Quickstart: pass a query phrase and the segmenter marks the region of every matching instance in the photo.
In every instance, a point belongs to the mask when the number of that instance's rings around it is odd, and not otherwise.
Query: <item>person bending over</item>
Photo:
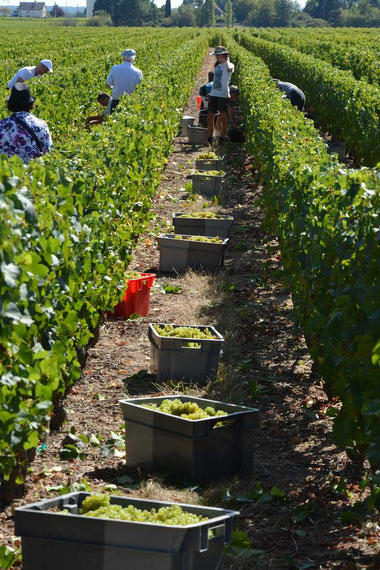
[[[27,66],[20,69],[17,72],[8,83],[6,87],[8,89],[12,89],[16,83],[25,82],[32,78],[42,75],[46,73],[53,73],[52,66],[52,62],[49,60],[41,60],[37,66]]]
[[[287,82],[283,82],[275,78],[276,85],[280,90],[284,92],[286,98],[289,99],[292,105],[297,107],[301,111],[303,111],[306,102],[306,98],[302,90],[295,85],[291,83]]]
[[[106,109],[102,113],[98,115],[92,116],[86,118],[86,126],[97,124],[101,124],[106,116],[110,115],[113,111],[112,105],[113,99],[108,93],[102,92],[97,97],[97,102]]]

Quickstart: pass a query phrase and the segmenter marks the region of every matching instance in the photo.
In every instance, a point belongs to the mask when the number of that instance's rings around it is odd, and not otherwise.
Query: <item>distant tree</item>
[[[1,7],[0,8],[0,16],[6,16],[10,15],[11,11],[12,10],[8,7],[5,6]]]
[[[246,23],[249,13],[255,13],[258,9],[258,0],[238,0],[236,4],[235,11],[235,18],[238,23]]]
[[[65,17],[65,11],[60,7],[56,4],[55,4],[50,12],[51,16],[54,17]]]
[[[249,14],[250,17],[248,19],[250,25],[258,26],[262,27],[275,26],[275,14],[276,16],[275,7],[275,0],[260,0],[257,13],[252,21],[252,13]]]
[[[297,27],[324,27],[328,26],[328,22],[324,20],[314,18],[307,13],[302,11],[295,15],[292,21],[292,26]]]
[[[342,8],[347,7],[351,0],[307,0],[304,11],[308,13],[315,18],[320,18],[325,20],[329,20],[330,16],[330,12],[333,12]]]
[[[140,26],[155,23],[157,23],[159,16],[159,10],[153,1],[154,0],[113,0],[111,4],[111,13],[112,19],[115,25],[136,26]]]
[[[101,12],[105,12],[109,14],[112,14],[113,6],[113,1],[111,0],[95,0],[93,12],[94,10],[94,13]]]
[[[276,25],[280,27],[285,27],[290,26],[293,17],[295,13],[295,6],[293,0],[275,0],[275,11]]]
[[[165,17],[167,18],[171,17],[171,0],[166,0],[165,7]]]
[[[196,27],[197,23],[196,22],[196,13],[194,5],[188,4],[183,3],[176,12],[173,12],[172,19],[172,25],[180,27]]]
[[[233,9],[231,0],[227,0],[225,4],[225,22],[227,27],[231,27],[233,22]]]
[[[214,0],[205,0],[204,7],[204,25],[208,27],[214,26],[215,24],[215,5]]]

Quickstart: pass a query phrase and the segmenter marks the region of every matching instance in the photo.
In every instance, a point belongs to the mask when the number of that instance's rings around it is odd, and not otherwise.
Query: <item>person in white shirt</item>
[[[213,143],[214,121],[216,112],[220,111],[220,119],[221,133],[219,141],[223,143],[226,139],[227,129],[227,119],[228,103],[230,95],[229,85],[234,68],[234,66],[229,60],[229,53],[224,46],[218,46],[211,55],[216,55],[216,61],[214,71],[213,85],[209,95],[208,112],[208,143]]]
[[[142,80],[142,72],[133,65],[137,53],[132,49],[127,49],[122,52],[123,62],[122,64],[114,65],[109,73],[106,82],[108,87],[112,88],[112,101],[111,110],[114,110],[118,104],[121,96],[125,94],[129,94],[133,93],[136,87]]]
[[[18,71],[7,84],[6,88],[11,89],[17,83],[21,82],[25,82],[32,78],[42,75],[46,73],[53,73],[52,66],[52,61],[45,59],[47,60],[41,60],[37,66],[27,66],[20,69]]]

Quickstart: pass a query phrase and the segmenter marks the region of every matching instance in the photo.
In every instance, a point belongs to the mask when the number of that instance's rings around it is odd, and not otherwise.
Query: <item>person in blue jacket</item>
[[[279,79],[273,79],[276,83],[277,88],[278,88],[285,93],[285,97],[289,99],[292,105],[297,107],[301,112],[305,108],[306,99],[305,95],[301,89],[292,83],[280,81]]]

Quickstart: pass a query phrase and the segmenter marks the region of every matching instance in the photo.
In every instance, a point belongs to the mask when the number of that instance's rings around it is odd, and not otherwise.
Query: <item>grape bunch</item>
[[[128,280],[137,279],[141,277],[141,273],[134,271],[127,271],[124,276],[125,276],[125,279]]]
[[[87,497],[83,502],[81,512],[82,516],[87,516],[136,522],[144,522],[174,526],[186,526],[209,520],[205,517],[194,514],[184,510],[178,505],[166,506],[162,507],[157,510],[153,508],[149,511],[144,509],[140,509],[132,505],[125,507],[115,504],[111,504],[109,495],[105,494],[103,495],[100,494]]]
[[[209,176],[220,176],[220,177],[224,176],[224,172],[223,172],[219,170],[210,170],[208,171],[196,171],[195,173],[196,175]]]
[[[193,236],[175,235],[175,239],[180,240],[192,241],[208,243],[223,243],[223,241],[219,236],[213,237],[198,236],[198,235]]]
[[[184,218],[196,218],[215,219],[232,219],[232,217],[231,216],[221,215],[211,211],[207,211],[203,210],[203,211],[190,212],[190,213],[185,214],[181,214],[177,217]]]
[[[216,152],[209,152],[207,153],[202,153],[199,155],[198,155],[197,159],[202,160],[214,160],[218,159],[218,156],[214,153]]]
[[[218,417],[227,415],[227,412],[220,410],[215,410],[213,407],[209,406],[204,409],[199,406],[196,402],[183,402],[179,399],[171,400],[167,399],[162,401],[160,405],[153,403],[141,404],[144,407],[191,420],[206,419],[210,417]]]
[[[166,337],[181,338],[204,339],[215,339],[218,337],[212,333],[208,327],[203,330],[199,328],[195,327],[177,326],[168,324],[162,325],[155,324],[153,326],[156,332],[161,336]]]

